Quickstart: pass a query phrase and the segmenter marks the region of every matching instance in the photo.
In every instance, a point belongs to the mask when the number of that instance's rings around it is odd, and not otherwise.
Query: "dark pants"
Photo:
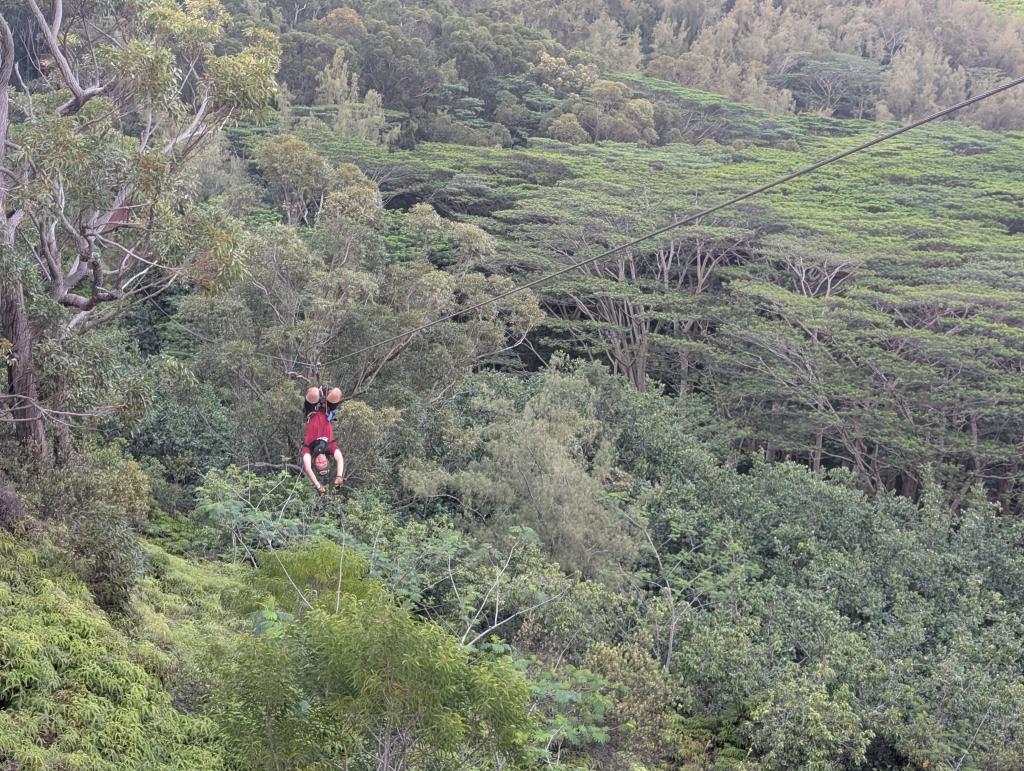
[[[333,422],[334,413],[339,404],[333,404],[327,401],[323,393],[323,389],[321,389],[321,398],[319,402],[311,405],[307,400],[303,399],[303,412],[304,420],[308,420],[310,415],[315,412],[325,412],[328,420]]]

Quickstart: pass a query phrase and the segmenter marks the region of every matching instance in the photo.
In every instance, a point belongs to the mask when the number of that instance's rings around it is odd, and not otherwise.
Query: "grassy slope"
[[[994,6],[998,10],[1011,14],[1020,16],[1024,16],[1024,0],[989,0],[990,4]]]
[[[224,605],[245,588],[235,567],[192,564],[147,545],[148,571],[137,597],[138,620],[117,626],[91,602],[88,591],[67,568],[63,551],[45,545],[29,547],[0,532],[0,697],[0,766],[26,769],[71,768],[78,770],[221,768],[221,751],[214,723],[191,712],[202,699],[202,678],[198,676],[198,658],[214,644],[229,645],[237,623]]]
[[[736,130],[732,141],[647,147],[619,144],[571,146],[543,139],[533,140],[529,148],[511,150],[428,144],[406,153],[337,141],[328,130],[306,130],[307,136],[334,161],[355,161],[379,181],[386,194],[426,200],[457,215],[472,218],[500,237],[504,257],[512,264],[543,270],[552,264],[544,242],[564,223],[630,222],[631,235],[769,181],[884,132],[891,126],[863,121],[838,121],[812,117],[779,117],[663,83],[648,81],[634,84],[725,117]],[[1024,179],[1017,173],[1024,148],[1023,133],[1000,135],[948,121],[930,125],[717,215],[718,223],[743,227],[756,221],[782,227],[793,237],[815,241],[863,266],[862,286],[883,283],[888,289],[977,285],[987,292],[1024,292],[1024,204]]]

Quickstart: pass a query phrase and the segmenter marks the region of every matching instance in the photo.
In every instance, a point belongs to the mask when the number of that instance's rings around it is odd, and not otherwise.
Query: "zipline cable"
[[[580,261],[442,317],[402,333],[387,338],[324,362],[325,366],[349,359],[376,348],[411,337],[434,326],[453,320],[465,314],[529,289],[642,243],[677,228],[697,221],[704,217],[753,197],[898,136],[921,126],[1024,83],[1022,76],[880,136],[791,173],[770,183],[744,193],[694,214],[672,222],[647,234],[612,248],[595,256]]]

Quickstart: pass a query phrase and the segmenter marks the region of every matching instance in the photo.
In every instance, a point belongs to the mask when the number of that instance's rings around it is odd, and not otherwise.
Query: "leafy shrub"
[[[566,665],[556,671],[548,668],[538,659],[517,661],[517,666],[528,673],[531,685],[531,703],[539,718],[533,739],[541,760],[553,763],[561,759],[567,761],[570,768],[577,767],[573,761],[579,760],[582,766],[588,759],[584,753],[586,748],[600,747],[610,740],[606,714],[613,705],[605,691],[608,684],[604,678],[587,669]]]
[[[142,522],[149,508],[150,490],[149,480],[139,464],[123,454],[122,445],[117,444],[88,451],[77,469],[71,476],[70,503],[68,522],[69,545],[75,557],[76,572],[91,590],[98,605],[111,613],[122,614],[129,610],[132,592],[141,577],[142,559],[140,548],[132,527]]]
[[[420,620],[395,604],[376,582],[361,578],[367,563],[335,544],[322,543],[261,556],[261,578],[273,586],[279,602],[302,615],[278,611],[260,613],[259,634],[225,663],[217,714],[239,768],[259,768],[270,754],[279,769],[378,768],[447,768],[470,757],[482,764],[495,757],[514,758],[521,754],[527,726],[527,683],[503,661],[473,660],[457,640],[438,626]]]
[[[20,499],[15,491],[6,487],[0,487],[0,528],[11,530],[21,521],[24,516],[23,508]]]
[[[151,457],[159,460],[169,480],[181,484],[194,484],[206,469],[226,463],[233,444],[233,425],[228,410],[221,402],[212,386],[207,383],[184,383],[180,380],[176,384],[164,383],[158,388],[155,400],[141,421],[133,435],[131,446],[133,454],[138,458]]]
[[[0,769],[74,769],[84,771],[171,771],[190,767],[212,771],[223,767],[215,724],[203,717],[188,715],[176,709],[160,678],[175,666],[172,658],[149,642],[132,641],[110,626],[108,619],[95,609],[84,586],[73,577],[46,565],[58,553],[43,549],[27,549],[0,531],[0,691]]]
[[[78,556],[77,569],[81,578],[90,587],[97,605],[114,614],[125,614],[130,608],[132,591],[139,582],[141,570],[141,554],[136,537],[120,513],[114,508],[98,504],[92,507],[87,515],[78,519],[72,529],[71,546]]]
[[[571,144],[582,144],[590,141],[590,137],[580,124],[578,118],[572,113],[565,113],[554,120],[551,125],[548,132],[551,138]]]

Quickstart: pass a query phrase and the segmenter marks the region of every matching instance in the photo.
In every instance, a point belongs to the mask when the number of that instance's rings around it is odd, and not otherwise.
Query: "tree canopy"
[[[0,6],[0,770],[224,769],[742,771],[1019,770],[1024,752],[1024,529],[1024,279],[1023,86],[693,223],[594,261],[591,257],[1023,73],[1024,18],[1013,2],[758,0],[299,2],[25,0]],[[305,391],[323,384],[343,391],[331,427],[344,458],[343,484],[328,494],[302,475]]]

